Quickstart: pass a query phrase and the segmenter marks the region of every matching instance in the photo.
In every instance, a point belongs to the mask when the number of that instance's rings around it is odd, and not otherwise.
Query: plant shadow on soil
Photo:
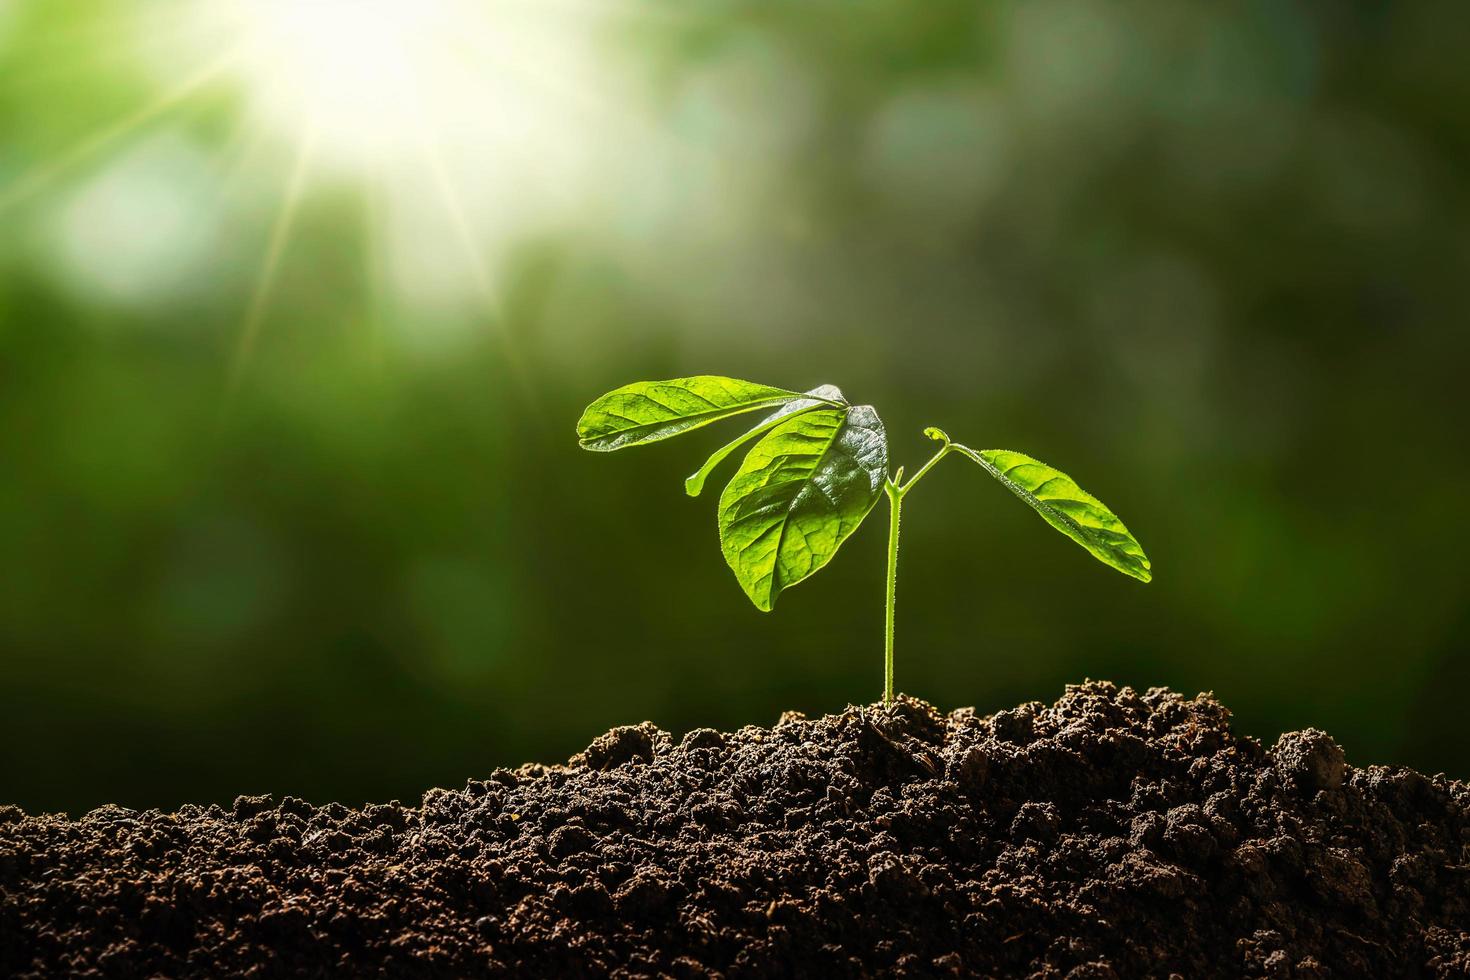
[[[1091,682],[1069,688],[1053,706],[1032,703],[985,717],[964,709],[945,715],[911,698],[812,720],[788,713],[774,727],[692,731],[678,741],[649,723],[609,731],[563,766],[500,770],[457,791],[431,790],[418,805],[314,806],[298,799],[240,796],[231,808],[186,806],[174,813],[103,807],[75,820],[0,807],[0,976],[622,976],[729,977],[998,976],[1094,980],[1140,977],[1463,977],[1470,973],[1470,792],[1464,784],[1403,769],[1349,766],[1332,738],[1315,730],[1283,735],[1271,750],[1231,732],[1228,711],[1213,699]]]

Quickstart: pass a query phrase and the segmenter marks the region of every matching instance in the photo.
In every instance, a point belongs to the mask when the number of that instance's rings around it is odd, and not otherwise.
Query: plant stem
[[[910,478],[908,482],[899,488],[901,494],[905,494],[934,466],[952,450],[952,444],[946,442],[943,447]]]
[[[945,436],[944,444],[936,454],[919,469],[907,483],[903,483],[903,467],[899,468],[896,475],[886,480],[884,487],[890,502],[890,522],[888,546],[886,593],[884,687],[883,699],[885,704],[892,704],[894,700],[894,661],[896,585],[902,502],[903,498],[924,475],[946,455],[951,451],[951,445]]]
[[[884,691],[884,704],[891,704],[894,699],[894,636],[897,564],[899,543],[901,507],[903,491],[896,482],[890,480],[885,485],[890,505],[890,522],[888,548],[886,591]]]

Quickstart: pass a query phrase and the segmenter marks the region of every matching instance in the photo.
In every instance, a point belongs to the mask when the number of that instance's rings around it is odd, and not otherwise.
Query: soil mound
[[[241,796],[231,808],[187,806],[175,813],[103,807],[75,820],[0,807],[0,976],[59,976],[602,976],[745,977],[984,976],[1088,979],[1152,977],[1463,977],[1470,973],[1470,788],[1403,769],[1349,767],[1334,740],[1317,730],[1284,735],[1272,749],[1231,733],[1227,711],[1213,699],[1091,683],[1070,688],[1052,707],[1035,703],[983,717],[965,709],[944,715],[913,699],[812,720],[790,713],[771,728],[690,732],[678,741],[648,723],[607,732],[565,766],[501,770],[458,791],[430,790],[420,805],[314,806],[299,799]]]

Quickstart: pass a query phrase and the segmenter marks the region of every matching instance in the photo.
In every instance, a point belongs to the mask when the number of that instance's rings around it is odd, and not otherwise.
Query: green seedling
[[[736,415],[765,410],[769,413],[751,429],[718,450],[684,484],[689,496],[699,496],[710,473],[739,447],[758,439],[720,496],[717,520],[722,550],[741,587],[759,610],[769,611],[780,593],[823,568],[885,493],[890,505],[886,590],[884,700],[893,701],[894,623],[901,508],[905,498],[929,471],[951,453],[969,459],[1035,510],[1046,522],[1110,567],[1145,583],[1151,579],[1151,564],[1137,541],[1114,513],[1063,473],[1027,455],[1006,450],[976,450],[952,441],[942,430],[929,426],[923,433],[941,446],[905,483],[903,466],[890,476],[886,431],[873,406],[850,404],[837,387],[826,385],[801,393],[720,376],[699,376],[665,381],[632,383],[601,396],[586,409],[576,427],[582,448],[609,451],[663,440]]]

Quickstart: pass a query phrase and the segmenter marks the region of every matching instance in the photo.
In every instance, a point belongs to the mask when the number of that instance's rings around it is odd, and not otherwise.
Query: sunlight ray
[[[45,88],[70,81],[84,72],[133,71],[143,62],[161,63],[199,28],[184,17],[165,18],[155,16],[146,21],[146,30],[129,29],[133,24],[104,20],[100,22],[85,21],[74,25],[49,27],[42,36],[28,40],[21,68],[39,66],[39,70],[16,71],[16,65],[5,64],[7,90],[12,97],[25,93],[27,97],[43,97]],[[199,41],[199,50],[206,51],[229,49],[233,44]],[[30,90],[44,90],[32,96]]]
[[[456,65],[467,72],[491,67],[508,77],[546,93],[579,118],[594,124],[611,124],[627,134],[628,139],[658,145],[687,159],[716,155],[715,150],[682,137],[654,116],[650,108],[637,108],[631,100],[615,98],[603,90],[568,84],[561,76],[520,52],[491,45],[479,34],[466,34],[455,38],[450,49]]]
[[[541,83],[545,80],[541,74],[522,71],[519,60],[513,63],[482,44],[473,45],[464,39],[459,39],[459,43],[450,48],[451,64],[466,86],[472,84],[476,68],[481,72],[488,68],[499,70],[509,77],[518,76],[520,80]],[[535,176],[542,176],[542,184],[554,193],[563,205],[572,203],[569,190],[553,180],[546,181],[544,161],[538,161],[521,141],[492,127],[485,134],[507,153],[519,162],[517,179],[524,182]],[[542,90],[567,102],[580,117],[594,123],[606,118],[608,110],[592,98],[578,98],[568,86],[544,84]]]
[[[421,141],[421,148],[443,210],[450,220],[458,243],[463,251],[476,289],[492,307],[492,312],[498,317],[498,310],[494,310],[494,290],[487,271],[487,260],[476,237],[462,198],[450,175],[446,164],[436,142],[425,136]]]
[[[410,113],[418,149],[429,172],[441,206],[451,222],[457,240],[464,253],[476,291],[494,325],[511,373],[528,408],[539,414],[542,407],[523,357],[509,330],[508,322],[489,276],[487,260],[476,236],[462,198],[440,150],[436,134],[429,131],[426,120],[430,116],[425,107],[415,106],[416,111]]]
[[[651,23],[698,24],[702,15],[685,4],[668,4],[656,7],[640,0],[501,0],[504,5],[526,7],[542,13],[549,11],[562,15],[584,19],[588,17],[627,19]]]
[[[254,353],[260,331],[278,275],[280,264],[291,235],[304,193],[316,147],[317,130],[314,124],[308,122],[300,141],[271,231],[254,288],[241,327],[236,349],[230,367],[227,398],[238,390]]]
[[[243,114],[236,116],[228,131],[216,144],[211,153],[211,170],[217,183],[221,198],[228,197],[234,193],[243,173],[249,167],[266,140],[264,129],[253,120]]]
[[[127,116],[95,132],[74,145],[52,161],[40,165],[5,188],[0,188],[0,213],[31,197],[71,170],[168,112],[222,73],[240,53],[232,49],[209,63],[201,70]]]
[[[493,323],[511,372],[528,407],[539,413],[541,406],[523,357],[509,330],[508,322],[487,271],[487,261],[475,235],[461,196],[450,175],[436,141],[420,129],[421,147],[443,207],[454,227],[455,233],[471,267],[471,274],[477,291]]]
[[[363,273],[367,296],[365,317],[368,335],[370,361],[376,369],[383,366],[388,299],[386,285],[388,278],[384,205],[385,183],[382,165],[378,163],[372,166],[360,186],[363,233]]]
[[[263,127],[243,121],[235,129],[227,145],[218,152],[216,166],[221,197],[228,198],[241,193],[241,186],[254,167],[260,164],[258,158],[268,143],[268,135]]]

